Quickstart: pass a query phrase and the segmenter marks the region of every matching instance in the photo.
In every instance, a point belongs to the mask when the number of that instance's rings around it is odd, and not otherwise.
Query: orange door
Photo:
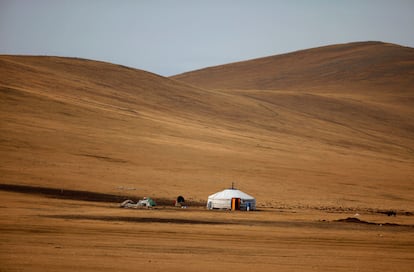
[[[241,200],[240,198],[232,198],[231,205],[231,210],[240,210],[240,206]]]

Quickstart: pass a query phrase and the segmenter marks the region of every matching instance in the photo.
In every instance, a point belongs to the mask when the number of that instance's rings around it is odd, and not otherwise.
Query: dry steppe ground
[[[365,42],[330,46],[204,69],[167,78],[146,72],[112,64],[73,58],[22,56],[0,56],[0,271],[134,271],[138,269],[197,271],[222,271],[232,269],[275,271],[411,271],[414,266],[414,49],[386,43]],[[259,211],[249,212],[206,211],[203,205],[208,195],[230,186],[233,181],[242,190],[256,197]],[[138,199],[150,195],[161,205],[154,209],[120,209],[119,202],[125,198]],[[183,195],[191,205],[186,209],[173,208],[171,204],[178,195]],[[396,216],[386,216],[387,211],[396,212]]]
[[[183,271],[225,271],[232,269],[275,271],[412,271],[414,230],[412,217],[403,216],[389,217],[372,213],[360,213],[359,219],[377,224],[348,223],[334,221],[354,216],[353,212],[330,213],[311,209],[263,209],[253,212],[208,211],[200,207],[189,207],[185,209],[162,207],[151,210],[120,209],[116,203],[107,203],[66,200],[13,193],[2,193],[0,226],[1,234],[0,260],[3,271],[131,271],[138,269],[150,269],[155,272],[176,269]],[[382,221],[404,225],[379,225]]]

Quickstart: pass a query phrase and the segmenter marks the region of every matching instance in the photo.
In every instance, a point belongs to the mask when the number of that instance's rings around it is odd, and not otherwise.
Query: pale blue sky
[[[145,70],[166,76],[205,67],[283,53],[330,44],[372,40],[389,42],[414,47],[414,0],[350,0],[346,1],[334,0],[293,0],[289,1],[265,0],[163,0],[110,1],[102,0],[0,0],[0,54],[23,54],[68,56],[107,61]]]

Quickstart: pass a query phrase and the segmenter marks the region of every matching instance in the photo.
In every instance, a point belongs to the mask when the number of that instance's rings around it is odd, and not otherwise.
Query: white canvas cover
[[[249,209],[250,210],[255,210],[256,206],[256,202],[255,198],[237,189],[226,189],[224,190],[213,194],[208,197],[207,208],[212,209],[231,209],[231,202],[232,198],[240,198],[241,202],[240,209],[243,210]]]

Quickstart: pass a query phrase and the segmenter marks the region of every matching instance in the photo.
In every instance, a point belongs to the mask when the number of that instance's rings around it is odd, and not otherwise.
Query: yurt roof
[[[225,190],[218,192],[209,196],[208,198],[211,199],[230,199],[234,198],[247,199],[253,199],[255,198],[237,189],[225,189]]]

